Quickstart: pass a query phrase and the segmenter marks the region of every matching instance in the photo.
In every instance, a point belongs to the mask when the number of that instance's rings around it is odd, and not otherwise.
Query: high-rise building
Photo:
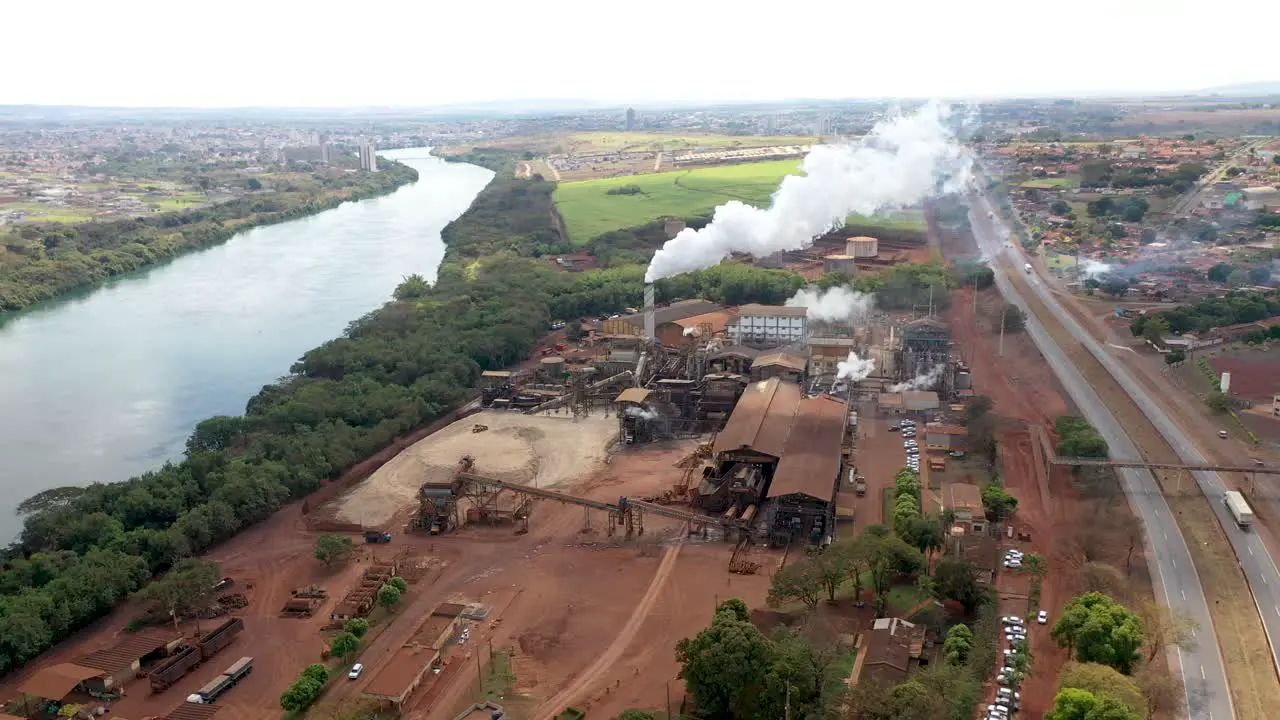
[[[331,143],[328,135],[322,134],[318,136],[318,142],[320,149],[320,158],[322,163],[328,164],[330,161]]]
[[[626,110],[625,121],[625,126],[626,130],[630,131],[634,129],[636,124],[636,112],[633,108],[629,108]]]
[[[374,145],[371,141],[363,140],[359,146],[360,158],[360,169],[370,172],[377,172],[376,155],[376,149]]]

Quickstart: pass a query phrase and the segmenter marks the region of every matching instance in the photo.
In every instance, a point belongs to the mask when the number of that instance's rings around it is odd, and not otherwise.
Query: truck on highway
[[[1253,512],[1241,493],[1237,491],[1226,491],[1223,496],[1224,503],[1230,513],[1237,524],[1241,529],[1248,529],[1251,525],[1253,521]]]
[[[204,687],[187,697],[187,702],[195,704],[212,704],[224,693],[252,671],[253,657],[243,657],[221,674],[213,679]]]
[[[1025,265],[1024,263],[1024,271],[1029,274],[1033,272],[1033,267],[1030,263],[1026,263]]]

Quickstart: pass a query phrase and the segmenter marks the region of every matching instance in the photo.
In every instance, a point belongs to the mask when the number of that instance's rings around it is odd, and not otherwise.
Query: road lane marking
[[[1254,552],[1252,547],[1251,544],[1248,548],[1249,553],[1252,557],[1254,554]]]
[[[1184,589],[1180,591],[1185,602],[1187,599],[1187,595],[1186,597],[1185,589]]]
[[[1167,542],[1169,539],[1167,532],[1163,532],[1162,530],[1165,541],[1166,540]]]
[[[1273,607],[1278,615],[1280,615],[1280,605],[1273,605]]]
[[[1204,668],[1202,664],[1200,667],[1202,678],[1202,680],[1207,679],[1206,673]]]

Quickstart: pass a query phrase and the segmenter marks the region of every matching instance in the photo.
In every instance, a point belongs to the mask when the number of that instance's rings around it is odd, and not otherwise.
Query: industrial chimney
[[[654,284],[646,284],[644,288],[644,329],[647,340],[653,340],[656,334],[654,310]]]

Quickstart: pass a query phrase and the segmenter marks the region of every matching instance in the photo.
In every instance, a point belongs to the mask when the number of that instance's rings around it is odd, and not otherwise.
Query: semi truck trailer
[[[187,697],[187,702],[195,704],[212,704],[224,693],[252,671],[253,657],[243,657],[195,693]]]
[[[1251,525],[1253,521],[1253,512],[1241,493],[1237,491],[1226,491],[1223,497],[1225,505],[1235,521],[1241,529],[1248,529]]]

